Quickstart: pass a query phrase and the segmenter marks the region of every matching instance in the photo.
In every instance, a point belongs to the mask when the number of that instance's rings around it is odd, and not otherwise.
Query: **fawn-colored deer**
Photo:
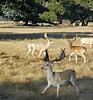
[[[48,49],[53,42],[51,40],[48,39],[48,37],[47,37],[47,33],[44,34],[44,36],[46,39],[47,40],[47,43],[30,43],[27,46],[28,47],[28,52],[27,53],[27,55],[31,52],[32,56],[34,57],[34,53],[37,50],[39,51],[39,58],[41,56],[42,52],[45,52],[46,49]],[[32,51],[32,52],[31,52]]]
[[[88,49],[84,46],[83,45],[79,46],[74,46],[72,45],[74,40],[76,39],[73,40],[68,40],[70,49],[69,62],[70,62],[72,56],[75,55],[76,62],[77,64],[77,57],[78,55],[83,57],[84,59],[84,63],[86,63],[86,58],[85,54],[87,50]]]
[[[81,41],[81,45],[84,44],[89,44],[90,48],[92,47],[93,41],[93,37],[88,37],[90,38],[81,38],[80,43]]]

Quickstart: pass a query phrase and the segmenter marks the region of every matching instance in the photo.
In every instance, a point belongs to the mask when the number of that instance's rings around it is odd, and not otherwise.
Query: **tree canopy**
[[[3,16],[1,17],[6,18],[10,20],[21,20],[26,22],[27,25],[29,20],[30,21],[33,23],[44,22],[52,23],[57,22],[62,23],[62,20],[65,19],[69,19],[72,23],[79,20],[82,22],[82,25],[86,25],[88,21],[93,20],[93,0],[1,0],[0,5],[0,16]]]

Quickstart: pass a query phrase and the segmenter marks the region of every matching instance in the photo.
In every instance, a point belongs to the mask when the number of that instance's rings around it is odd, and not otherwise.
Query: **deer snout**
[[[43,70],[47,70],[47,67],[46,69],[43,65],[41,68]]]
[[[44,69],[42,66],[41,69]]]

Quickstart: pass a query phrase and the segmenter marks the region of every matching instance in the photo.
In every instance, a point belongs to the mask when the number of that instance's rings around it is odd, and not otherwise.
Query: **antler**
[[[61,47],[61,51],[64,52],[65,51],[65,47],[63,50]]]
[[[44,59],[44,61],[50,61],[48,51],[46,48]]]

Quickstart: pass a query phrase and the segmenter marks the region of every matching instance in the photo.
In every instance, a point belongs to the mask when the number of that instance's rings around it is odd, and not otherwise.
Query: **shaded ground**
[[[44,95],[41,95],[42,89],[44,89],[44,88],[46,84],[46,80],[44,83],[43,79],[40,80],[31,82],[32,81],[24,83],[19,82],[21,83],[14,83],[10,81],[7,81],[1,85],[0,86],[0,100],[21,100],[19,99],[24,100],[57,100],[56,97],[56,88],[50,87],[52,88],[48,89]],[[78,79],[79,83],[80,94],[81,95],[77,96],[76,92],[73,87],[64,87],[62,88],[61,86],[59,96],[59,100],[93,100],[93,79],[91,78],[85,77],[87,78],[84,78]]]
[[[33,33],[29,34],[31,33],[26,34],[28,33],[22,34],[18,34],[9,32],[9,33],[4,32],[2,33],[1,31],[0,36],[0,40],[1,40],[5,39],[3,40],[8,39],[13,39],[11,40],[22,39],[20,40],[25,39],[37,39],[44,38],[44,33]],[[52,33],[48,33],[48,37],[51,38],[57,39],[64,38],[69,38],[78,36],[79,37],[93,37],[93,33],[89,32],[83,32],[85,33],[79,32],[64,32],[66,33],[62,32],[50,32]]]

